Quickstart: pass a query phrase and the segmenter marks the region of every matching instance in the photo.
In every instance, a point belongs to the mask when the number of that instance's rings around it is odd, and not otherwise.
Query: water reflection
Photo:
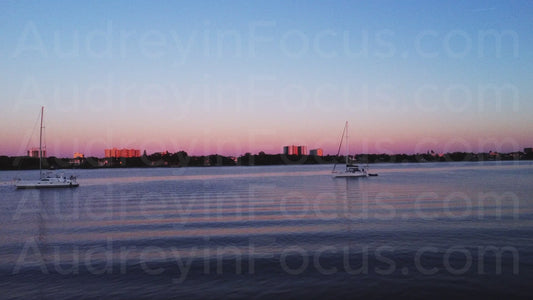
[[[532,188],[526,179],[532,180],[533,166],[524,167],[501,166],[495,180],[492,166],[486,170],[479,166],[455,167],[384,167],[377,171],[381,176],[369,178],[331,178],[329,167],[312,166],[308,169],[272,168],[197,169],[195,174],[184,173],[174,176],[171,170],[161,169],[158,176],[146,176],[155,170],[103,170],[87,172],[85,180],[94,185],[84,185],[74,190],[6,190],[1,212],[0,240],[3,247],[14,247],[18,249],[7,256],[13,262],[26,241],[34,238],[44,258],[49,259],[55,245],[105,244],[108,239],[142,245],[163,241],[171,244],[193,238],[274,238],[278,241],[286,240],[312,248],[331,243],[352,243],[372,235],[397,235],[416,232],[443,230],[530,228],[533,221]],[[122,174],[116,178],[106,178],[106,171]],[[519,180],[510,170],[521,172]],[[412,170],[400,175],[397,169]]]

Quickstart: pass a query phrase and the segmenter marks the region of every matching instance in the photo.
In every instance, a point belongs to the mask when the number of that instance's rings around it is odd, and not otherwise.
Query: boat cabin
[[[347,164],[349,165],[346,165],[346,172],[354,173],[359,172],[364,172],[364,170],[362,167],[360,170],[359,166],[351,164]]]

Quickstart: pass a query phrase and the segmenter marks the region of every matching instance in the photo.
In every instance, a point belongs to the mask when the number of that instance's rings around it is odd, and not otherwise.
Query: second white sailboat
[[[334,178],[351,177],[367,177],[368,173],[366,169],[355,164],[350,161],[349,153],[348,132],[348,121],[346,121],[341,140],[339,147],[339,153],[344,139],[346,152],[345,159],[345,169],[337,171],[336,168],[336,163],[334,166],[332,171],[332,175]]]

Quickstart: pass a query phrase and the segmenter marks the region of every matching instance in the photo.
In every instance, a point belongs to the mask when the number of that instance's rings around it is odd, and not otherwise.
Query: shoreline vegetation
[[[63,158],[51,157],[43,158],[43,169],[83,169],[106,168],[179,167],[237,166],[293,165],[316,164],[345,164],[345,156],[328,155],[324,156],[302,155],[267,154],[263,152],[256,154],[247,153],[239,157],[225,156],[216,154],[204,156],[189,156],[184,150],[174,153],[156,153],[149,155],[143,155],[139,157],[103,158],[92,157],[80,158]],[[504,161],[533,160],[533,153],[516,152],[508,153],[499,153],[493,152],[485,153],[457,152],[442,154],[428,153],[421,154],[360,154],[355,156],[356,163],[362,164],[371,163],[420,163],[429,162]],[[39,169],[39,159],[34,157],[22,156],[11,157],[7,156],[0,156],[0,170],[26,170]]]

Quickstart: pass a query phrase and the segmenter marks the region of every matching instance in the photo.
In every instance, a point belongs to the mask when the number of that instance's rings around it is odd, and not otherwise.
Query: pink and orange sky
[[[27,147],[38,146],[38,133],[34,126],[41,106],[45,106],[46,143],[48,155],[70,157],[75,152],[101,157],[105,148],[135,148],[151,152],[184,150],[193,155],[209,154],[240,155],[249,152],[281,153],[284,145],[307,145],[309,149],[323,148],[326,154],[335,154],[345,120],[350,123],[350,147],[354,153],[404,153],[466,151],[516,151],[533,146],[533,90],[530,73],[533,68],[533,7],[530,2],[448,1],[441,3],[423,1],[405,2],[400,1],[352,2],[267,1],[258,3],[243,1],[159,2],[142,1],[80,2],[36,2],[2,1],[0,5],[1,30],[0,41],[2,76],[0,83],[1,118],[0,155],[24,155]]]

